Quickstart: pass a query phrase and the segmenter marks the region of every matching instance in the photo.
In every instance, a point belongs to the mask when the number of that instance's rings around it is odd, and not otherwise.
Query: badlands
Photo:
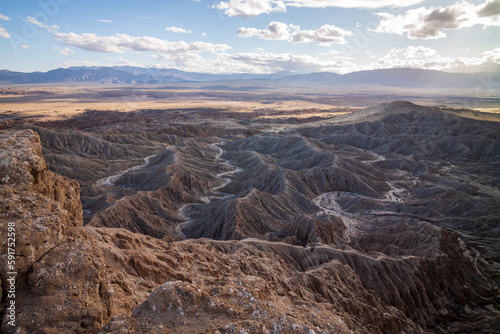
[[[9,326],[8,308],[9,276],[4,259],[0,271],[2,287],[2,333],[497,333],[500,326],[500,128],[497,115],[443,106],[419,105],[405,101],[386,102],[367,108],[357,105],[306,107],[307,101],[254,105],[241,100],[238,108],[218,107],[214,99],[183,105],[138,108],[139,98],[119,110],[88,109],[42,117],[42,112],[2,111],[0,138],[0,204],[1,236],[7,235],[9,223],[16,223],[16,326]],[[2,240],[2,257],[7,253],[7,240]]]

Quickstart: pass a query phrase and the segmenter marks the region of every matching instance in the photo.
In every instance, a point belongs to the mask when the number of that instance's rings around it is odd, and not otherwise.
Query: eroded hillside
[[[1,219],[5,222],[15,220],[19,225],[19,276],[19,325],[28,332],[49,332],[49,328],[79,332],[196,333],[312,333],[349,333],[493,332],[500,327],[499,268],[500,240],[500,123],[462,118],[444,108],[421,107],[407,102],[394,102],[336,118],[331,124],[280,125],[277,129],[261,122],[225,127],[219,124],[174,124],[160,111],[123,114],[91,112],[59,123],[16,124],[25,130],[2,131]],[[80,188],[74,178],[80,185],[83,217],[77,199]],[[4,318],[2,330],[12,333]],[[18,174],[26,175],[21,181],[12,182]],[[49,171],[44,158],[59,175]],[[5,270],[2,277],[5,301]]]

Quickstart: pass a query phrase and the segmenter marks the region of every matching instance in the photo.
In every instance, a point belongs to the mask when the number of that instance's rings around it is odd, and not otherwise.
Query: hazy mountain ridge
[[[126,66],[117,66],[113,67],[76,67],[55,69],[47,72],[35,72],[27,73],[4,70],[0,71],[0,82],[16,84],[43,83],[68,82],[93,82],[123,84],[156,84],[200,81],[239,80],[266,79],[280,78],[290,73],[287,72],[275,73],[268,75],[242,74],[234,74],[222,75],[202,73],[187,72],[174,69],[164,69],[146,68]]]
[[[500,74],[495,72],[489,73],[453,73],[431,70],[400,68],[358,71],[342,75],[329,72],[322,72],[306,74],[292,74],[287,71],[269,74],[215,74],[188,72],[172,69],[161,69],[126,66],[116,66],[114,67],[73,67],[65,69],[61,68],[45,72],[34,72],[30,73],[14,72],[6,70],[0,71],[0,83],[13,84],[47,83],[66,82],[92,82],[114,84],[159,84],[189,82],[195,81],[200,82],[241,80],[245,81],[260,80],[267,80],[276,84],[294,82],[311,82],[322,85],[369,85],[395,87],[435,88],[465,88],[498,89],[500,85]]]
[[[386,69],[359,71],[341,75],[333,73],[325,72],[306,74],[300,74],[286,77],[280,80],[306,81],[342,85],[370,85],[396,87],[435,88],[480,88],[494,89],[500,87],[500,74],[496,73],[451,73],[433,70],[427,70],[404,68],[395,68],[391,69]]]

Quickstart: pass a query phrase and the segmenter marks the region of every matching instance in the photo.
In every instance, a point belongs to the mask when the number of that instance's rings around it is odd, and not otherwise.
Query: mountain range
[[[81,67],[61,68],[45,72],[33,72],[29,73],[0,70],[0,84],[29,84],[50,83],[93,82],[101,84],[156,84],[225,81],[268,81],[278,84],[301,83],[313,83],[321,85],[334,85],[338,86],[359,85],[370,85],[392,87],[430,88],[439,88],[500,89],[500,73],[496,72],[488,73],[453,73],[431,70],[401,68],[370,70],[354,72],[342,75],[330,72],[321,72],[306,74],[296,74],[286,71],[269,74],[214,74],[189,72],[173,69],[146,68],[126,66],[116,66],[114,67]]]

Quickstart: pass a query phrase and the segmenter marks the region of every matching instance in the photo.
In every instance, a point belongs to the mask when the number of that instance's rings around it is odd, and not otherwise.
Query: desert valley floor
[[[8,325],[6,268],[0,268],[3,309],[2,333],[445,333],[499,333],[500,324],[500,118],[498,98],[469,99],[459,94],[425,94],[400,91],[333,92],[306,90],[299,92],[227,87],[141,88],[51,87],[42,86],[0,90],[0,215],[2,236],[7,234],[8,222],[16,222],[17,280],[17,328]],[[7,253],[2,239],[2,255]]]

